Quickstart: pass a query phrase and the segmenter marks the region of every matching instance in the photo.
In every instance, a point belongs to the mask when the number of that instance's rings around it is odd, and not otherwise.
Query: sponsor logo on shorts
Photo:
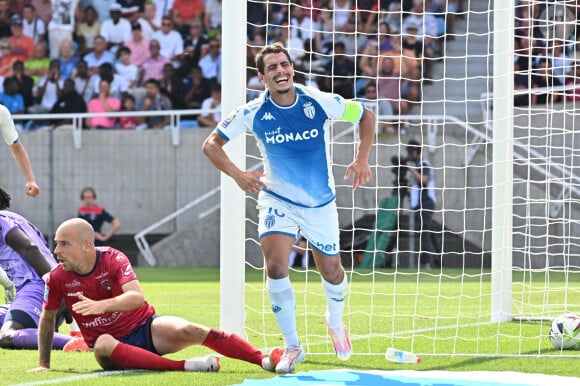
[[[313,245],[318,249],[323,252],[326,253],[338,253],[338,249],[336,244],[335,243],[329,244],[324,244],[319,242],[315,242]]]
[[[273,305],[272,307],[272,311],[275,313],[277,313],[281,311],[281,307],[276,305]]]

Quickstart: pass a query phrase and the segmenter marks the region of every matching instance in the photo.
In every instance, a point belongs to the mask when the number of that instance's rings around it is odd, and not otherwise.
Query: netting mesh
[[[349,295],[344,318],[357,354],[383,354],[389,345],[433,355],[562,355],[552,347],[547,336],[551,320],[562,313],[580,313],[576,298],[580,273],[578,181],[575,171],[580,144],[575,133],[578,127],[576,107],[580,82],[576,46],[578,10],[575,1],[515,1],[515,24],[505,26],[497,32],[515,41],[513,90],[509,97],[514,103],[513,132],[513,195],[505,207],[492,207],[492,194],[505,194],[501,186],[495,186],[492,177],[494,132],[510,129],[493,125],[493,103],[499,99],[493,91],[493,61],[507,59],[494,56],[494,6],[492,1],[309,1],[248,1],[248,94],[259,91],[252,57],[262,45],[280,40],[290,50],[299,82],[362,101],[376,112],[378,120],[372,157],[373,181],[355,192],[342,177],[356,150],[356,128],[340,122],[334,122],[332,152],[341,230],[341,257],[349,278]],[[280,343],[264,284],[265,275],[256,230],[255,196],[247,196],[246,239],[248,278],[246,285],[246,332],[262,339],[264,347]],[[291,277],[297,298],[297,317],[300,340],[310,354],[333,353],[323,318],[325,303],[319,274],[311,263],[297,258]],[[511,281],[511,322],[492,323],[493,281],[506,276],[492,268],[492,211],[512,211],[513,228],[500,230],[506,238],[511,238]],[[412,210],[411,187],[415,181],[409,170],[407,144],[412,139],[422,145],[421,160],[430,162],[433,173],[436,206],[419,212]],[[251,140],[248,145],[248,163],[259,168],[260,159]],[[425,243],[426,233],[433,246]]]

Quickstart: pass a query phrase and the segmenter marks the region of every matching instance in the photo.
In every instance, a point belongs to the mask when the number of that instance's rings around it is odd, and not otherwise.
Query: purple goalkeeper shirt
[[[50,266],[55,267],[57,263],[48,247],[46,240],[40,231],[26,219],[22,216],[9,211],[0,211],[0,267],[5,270],[8,276],[14,283],[17,292],[25,284],[29,281],[42,281],[42,279],[37,273],[32,266],[27,263],[22,256],[6,244],[6,236],[13,229],[18,228],[37,246]]]

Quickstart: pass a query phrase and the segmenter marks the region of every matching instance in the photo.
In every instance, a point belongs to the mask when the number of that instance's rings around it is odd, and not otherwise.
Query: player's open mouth
[[[274,81],[278,84],[288,83],[287,82],[289,81],[289,77],[285,77],[283,78],[279,78]]]

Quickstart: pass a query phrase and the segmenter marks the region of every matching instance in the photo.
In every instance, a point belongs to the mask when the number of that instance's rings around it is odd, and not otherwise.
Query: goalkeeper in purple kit
[[[0,186],[0,266],[14,284],[16,295],[10,304],[0,309],[0,348],[29,349],[38,349],[38,323],[43,304],[45,283],[41,277],[49,272],[57,263],[49,249],[42,233],[23,216],[6,210],[10,206],[11,196]],[[52,348],[68,351],[88,351],[88,347],[83,340],[67,335],[55,333]],[[73,350],[65,348],[70,346]]]
[[[240,188],[249,193],[258,192],[259,225],[258,230],[267,270],[266,286],[273,312],[285,341],[285,350],[276,368],[277,373],[293,372],[296,364],[304,360],[304,351],[298,338],[295,312],[296,302],[289,276],[288,259],[298,232],[305,236],[311,246],[316,265],[322,277],[322,283],[327,302],[326,321],[336,354],[341,360],[348,360],[353,350],[342,318],[347,289],[347,278],[339,256],[339,228],[330,155],[330,120],[341,120],[359,124],[360,141],[354,161],[347,167],[345,179],[353,177],[353,190],[370,181],[372,176],[368,161],[372,145],[375,127],[375,115],[357,102],[345,100],[339,95],[327,93],[294,83],[294,67],[288,52],[282,45],[276,43],[265,47],[256,55],[256,63],[259,78],[266,86],[266,92],[253,101],[241,106],[219,123],[203,144],[203,151],[216,167],[234,179]],[[264,161],[264,172],[240,170],[228,157],[222,148],[226,143],[247,131],[255,136]]]

